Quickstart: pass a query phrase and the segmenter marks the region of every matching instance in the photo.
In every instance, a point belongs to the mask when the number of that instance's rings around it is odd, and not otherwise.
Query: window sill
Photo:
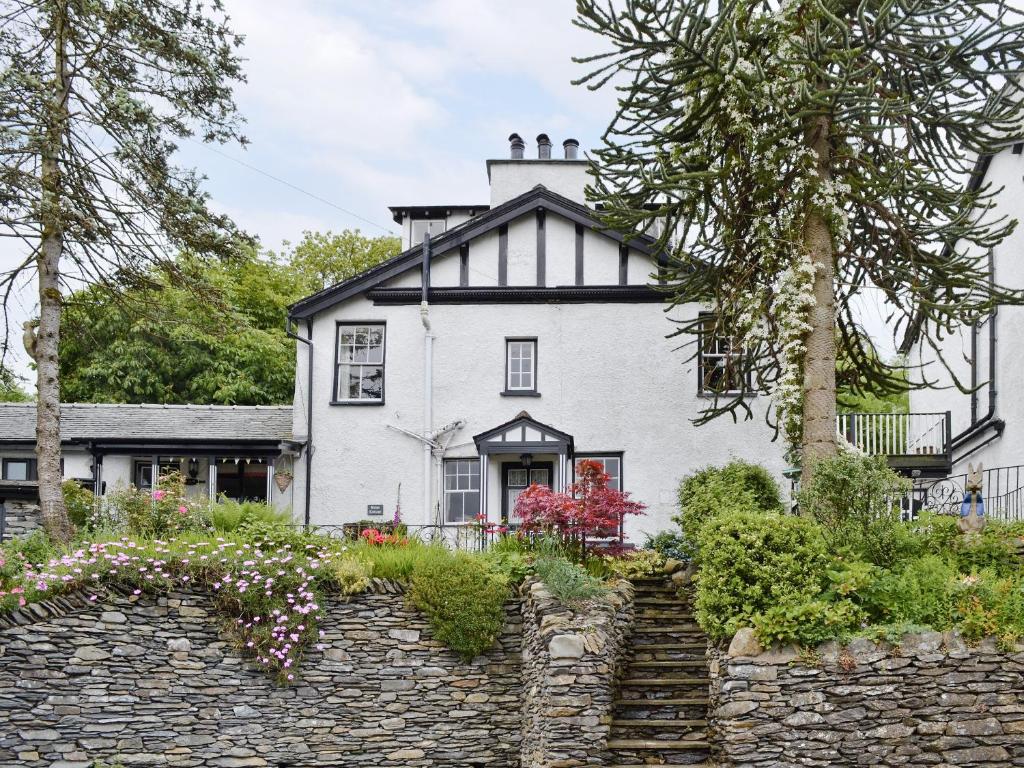
[[[542,395],[537,391],[525,391],[505,390],[498,393],[503,397],[539,397]]]
[[[734,398],[741,396],[748,398],[756,397],[759,393],[755,391],[737,391],[710,392],[708,391],[699,391],[697,394],[698,398],[705,399],[711,399]]]
[[[336,400],[331,400],[328,405],[335,406],[382,406],[385,404],[384,400],[344,400],[340,401]]]

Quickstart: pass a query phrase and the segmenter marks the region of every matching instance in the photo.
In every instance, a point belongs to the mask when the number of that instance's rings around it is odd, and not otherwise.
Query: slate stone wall
[[[16,500],[7,500],[3,506],[4,524],[3,541],[24,537],[41,528],[41,516],[39,506],[31,502]]]
[[[618,672],[622,671],[628,636],[633,623],[633,586],[624,580],[613,586],[606,597],[571,610],[554,599],[540,581],[528,581],[523,588],[523,724],[521,765],[525,768],[558,768],[566,766],[608,765],[607,743]]]
[[[711,714],[719,768],[743,766],[1024,766],[1024,652],[1002,653],[991,640],[969,649],[955,633],[906,635],[897,647],[858,640],[843,648],[830,643],[819,648],[820,664],[805,665],[793,650],[773,650],[755,657],[733,657],[711,650]]]
[[[505,631],[492,651],[467,664],[433,640],[423,616],[405,604],[400,584],[375,581],[375,593],[328,605],[323,622],[325,650],[310,650],[300,667],[300,680],[283,687],[239,656],[230,637],[218,633],[218,619],[207,596],[182,592],[159,598],[109,593],[91,605],[84,595],[65,596],[0,617],[0,764],[33,768],[87,768],[98,758],[130,766],[210,766],[214,768],[296,768],[303,766],[517,766],[519,762],[522,702],[521,671],[522,618],[519,600],[508,602]]]

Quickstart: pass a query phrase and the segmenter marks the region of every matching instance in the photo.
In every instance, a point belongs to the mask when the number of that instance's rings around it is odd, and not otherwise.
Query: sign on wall
[[[383,512],[384,508],[382,504],[368,504],[367,507],[367,516],[371,517],[376,516],[383,516]]]

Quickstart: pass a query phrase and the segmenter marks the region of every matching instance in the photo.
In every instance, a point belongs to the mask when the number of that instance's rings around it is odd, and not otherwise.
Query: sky
[[[235,30],[246,37],[242,53],[248,82],[237,89],[236,97],[250,143],[246,148],[185,142],[178,162],[201,170],[213,205],[273,250],[300,239],[303,231],[358,228],[368,236],[397,231],[387,205],[484,203],[489,199],[484,160],[507,155],[509,133],[520,132],[531,150],[536,134],[549,133],[557,150],[565,137],[577,138],[584,150],[597,146],[614,108],[615,94],[609,90],[594,92],[570,82],[587,71],[570,59],[601,50],[601,40],[572,25],[575,0],[522,0],[512,4],[490,0],[288,0],[224,0]],[[36,312],[35,286],[26,286],[14,304],[14,328]],[[11,363],[16,372],[31,379],[26,356],[15,339]],[[867,321],[878,327],[877,308],[869,307]],[[10,263],[18,254],[0,252],[0,263]]]

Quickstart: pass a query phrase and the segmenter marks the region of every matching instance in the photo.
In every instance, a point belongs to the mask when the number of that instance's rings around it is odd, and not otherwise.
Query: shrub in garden
[[[576,467],[577,481],[564,493],[556,492],[546,486],[533,484],[520,494],[515,504],[515,514],[521,519],[521,529],[528,533],[542,533],[559,537],[565,549],[575,552],[581,560],[585,559],[585,542],[589,539],[608,538],[617,535],[620,523],[626,515],[643,513],[645,505],[629,499],[629,494],[608,487],[609,478],[598,461],[581,460]]]
[[[286,526],[294,523],[290,510],[279,510],[273,505],[262,502],[248,501],[239,502],[225,497],[219,499],[209,507],[209,515],[213,527],[219,531],[232,532],[244,524],[255,523],[261,523]]]
[[[687,556],[695,556],[702,526],[718,514],[753,511],[782,513],[783,509],[778,486],[774,479],[766,469],[756,464],[736,460],[720,467],[706,467],[685,478],[680,485],[678,494],[680,514],[672,519],[682,528],[683,538],[682,548]]]
[[[673,531],[663,531],[647,537],[643,548],[656,551],[665,559],[687,560],[690,556],[690,550],[683,536]]]
[[[646,577],[664,573],[665,557],[657,551],[652,549],[642,549],[624,553],[619,556],[605,558],[608,571],[624,579],[630,579]]]
[[[75,480],[66,480],[61,485],[63,498],[69,519],[76,527],[81,528],[91,527],[96,506],[96,497],[91,491],[83,487]]]
[[[884,456],[869,457],[844,450],[835,456],[817,461],[812,480],[798,495],[801,513],[808,514],[819,524],[832,552],[848,551],[879,565],[889,565],[914,552],[919,543],[900,518],[899,502],[911,489],[910,481],[901,477],[890,468]]]
[[[818,526],[811,520],[769,512],[733,511],[716,515],[701,528],[698,543],[701,554],[701,568],[696,578],[697,586],[695,602],[696,616],[701,626],[714,641],[733,635],[740,627],[751,626],[754,617],[778,605],[796,606],[819,599],[829,561],[826,546]]]
[[[410,602],[427,616],[437,639],[446,645],[467,661],[490,648],[501,632],[505,620],[504,603],[509,594],[509,584],[506,576],[490,566],[480,558],[464,553],[451,553],[446,557],[432,557],[417,563],[413,571],[409,594]]]
[[[350,596],[364,592],[370,586],[370,578],[373,574],[373,564],[356,557],[343,557],[332,561],[329,567],[329,572],[339,593],[346,596]]]
[[[601,596],[607,591],[602,581],[589,573],[583,567],[561,556],[542,556],[537,558],[534,567],[536,573],[552,595],[564,604],[573,604]]]

